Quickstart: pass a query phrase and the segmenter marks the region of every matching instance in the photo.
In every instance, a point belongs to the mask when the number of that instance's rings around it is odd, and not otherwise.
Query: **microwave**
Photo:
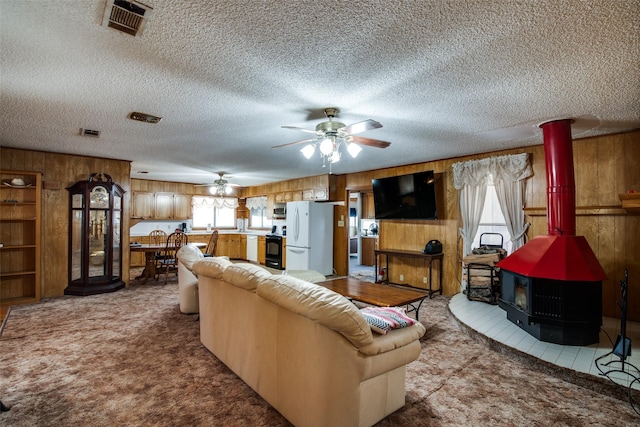
[[[273,216],[272,214],[273,219],[286,219],[286,203],[275,203],[274,205],[273,212]]]

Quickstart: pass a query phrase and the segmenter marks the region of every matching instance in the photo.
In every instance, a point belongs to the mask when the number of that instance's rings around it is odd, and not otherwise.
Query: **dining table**
[[[135,277],[136,280],[142,279],[142,283],[145,284],[149,278],[153,278],[155,281],[156,273],[156,254],[162,251],[166,248],[166,243],[152,243],[148,244],[130,244],[130,252],[144,252],[145,256],[145,265],[141,274]],[[206,247],[206,243],[196,242],[198,243],[189,243],[199,248]]]

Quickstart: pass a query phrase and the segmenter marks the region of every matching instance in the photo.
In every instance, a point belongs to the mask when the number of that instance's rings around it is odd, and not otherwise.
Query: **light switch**
[[[338,223],[338,227],[344,227],[344,222],[343,220],[339,220]]]

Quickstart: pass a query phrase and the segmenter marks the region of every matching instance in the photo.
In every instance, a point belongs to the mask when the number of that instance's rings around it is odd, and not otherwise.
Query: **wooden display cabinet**
[[[123,207],[122,203],[124,191],[118,184],[114,183],[109,175],[94,173],[85,181],[80,181],[67,188],[69,192],[69,248],[68,261],[69,283],[64,291],[65,295],[74,295],[83,296],[115,291],[125,286],[122,276],[122,223]]]
[[[40,300],[41,294],[41,247],[40,243],[41,229],[41,199],[42,177],[40,172],[1,170],[0,175],[0,303],[3,307],[11,305],[36,302]]]

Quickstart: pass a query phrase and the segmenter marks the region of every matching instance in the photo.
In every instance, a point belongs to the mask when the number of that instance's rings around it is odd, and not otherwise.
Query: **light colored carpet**
[[[364,281],[374,282],[376,278],[373,270],[357,270],[359,271],[354,271],[350,273],[350,276],[357,278]]]
[[[177,285],[172,277],[167,285],[150,282],[146,285],[135,285],[114,293],[83,297],[66,296],[12,309],[0,342],[0,400],[13,407],[0,415],[0,426],[148,426],[246,426],[284,426],[290,424],[200,344],[197,317],[179,313]],[[420,319],[427,329],[419,359],[407,366],[407,405],[380,422],[379,426],[637,426],[640,420],[628,403],[540,372],[535,365],[508,357],[483,345],[461,331],[446,309],[448,298],[435,297],[422,305]]]

